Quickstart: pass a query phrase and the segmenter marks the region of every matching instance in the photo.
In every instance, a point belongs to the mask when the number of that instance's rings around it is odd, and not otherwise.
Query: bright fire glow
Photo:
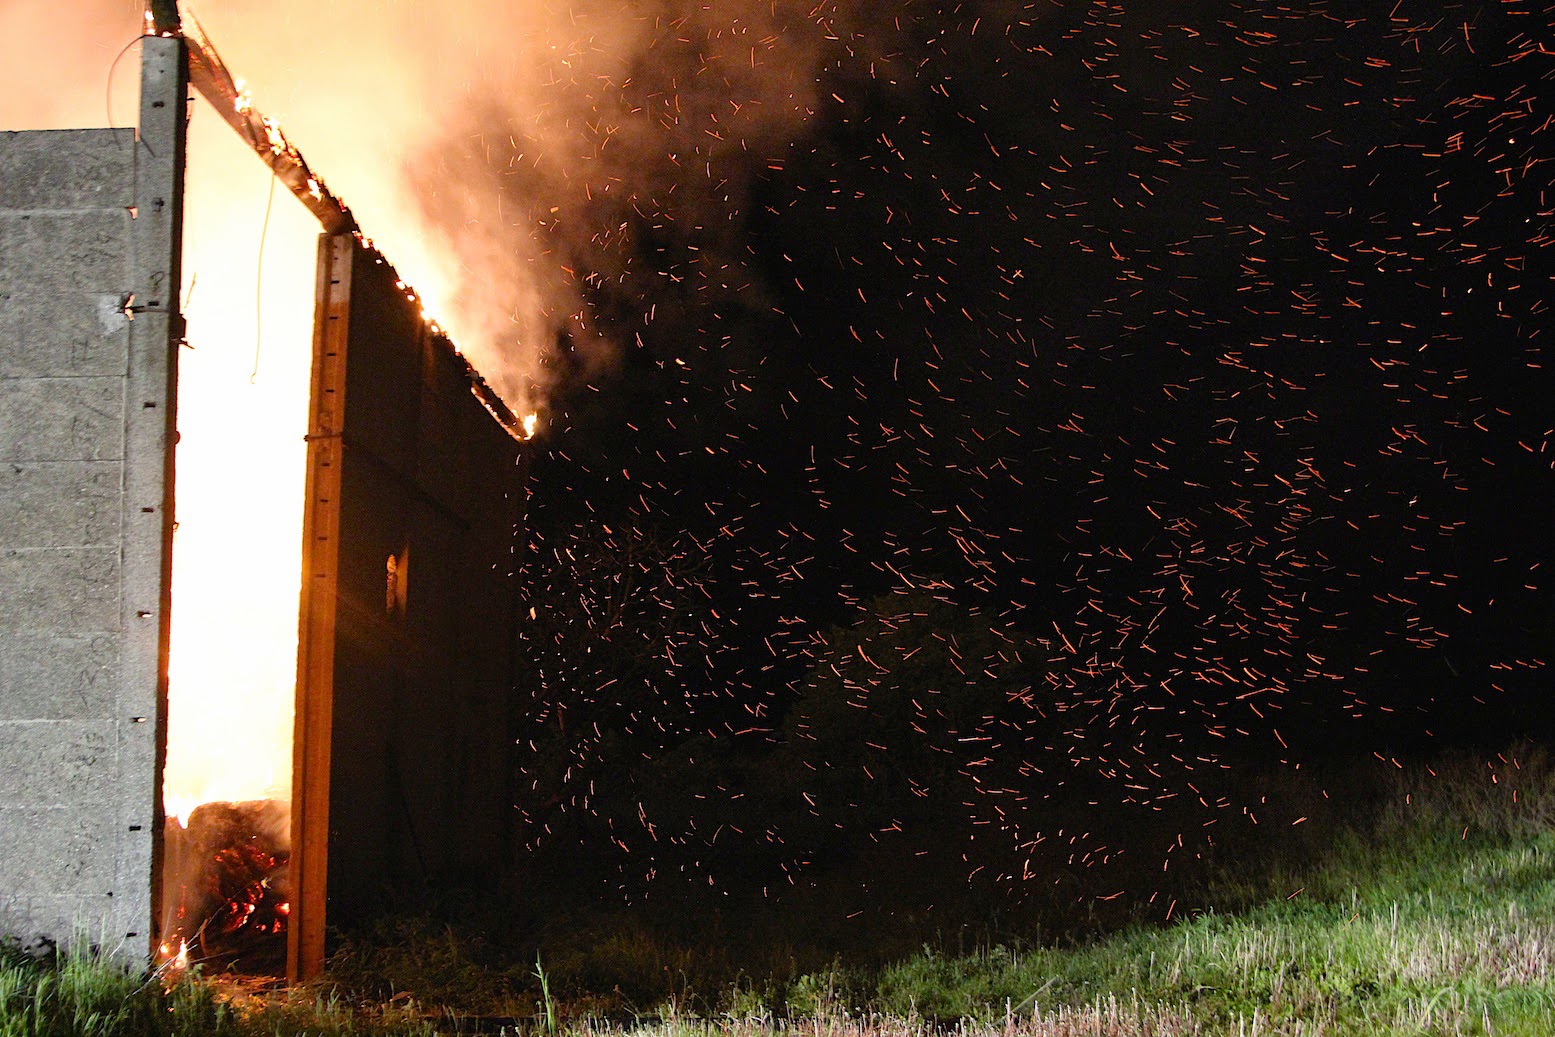
[[[307,401],[318,225],[284,187],[274,189],[264,164],[199,100],[193,105],[186,208],[183,292],[190,347],[181,351],[168,745],[165,796],[167,813],[184,820],[200,802],[289,798]],[[446,112],[446,98],[433,103],[429,87],[450,88],[443,50],[452,25],[441,5],[401,6],[391,12],[358,4],[321,5],[305,0],[276,0],[259,5],[207,0],[198,13],[230,67],[245,78],[240,105],[270,114],[352,207],[414,289],[423,312],[457,314],[469,273],[443,248],[431,247],[401,176],[406,150]],[[0,37],[48,42],[46,61],[15,61],[0,69],[0,128],[134,126],[137,113],[139,51],[127,45],[148,27],[141,5],[117,0],[76,0],[71,3],[0,3]],[[474,362],[506,389],[491,343],[470,340]],[[261,338],[258,374],[252,379],[256,337]],[[534,434],[538,416],[524,417],[525,434]],[[256,297],[263,296],[263,319],[256,328]]]
[[[183,820],[201,802],[289,798],[307,404],[310,369],[317,223],[282,186],[272,191],[269,171],[207,105],[197,101],[192,115],[186,198],[184,290],[189,346],[180,357],[172,627],[169,675],[168,744],[164,791],[167,812]]]
[[[189,963],[189,953],[187,942],[180,938],[174,943],[161,943],[158,948],[158,960],[165,975],[170,979],[179,977],[187,970]]]

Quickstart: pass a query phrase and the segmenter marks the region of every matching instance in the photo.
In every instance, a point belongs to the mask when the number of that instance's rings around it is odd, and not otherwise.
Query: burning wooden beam
[[[155,35],[182,35],[188,47],[190,83],[270,168],[279,181],[290,190],[319,221],[327,234],[349,233],[359,230],[354,216],[310,168],[298,149],[289,142],[275,121],[258,111],[230,72],[192,14],[186,19],[179,15],[176,0],[153,0],[150,6],[149,30]]]
[[[171,37],[181,35],[181,17],[176,0],[149,0],[147,7],[147,17],[150,34]]]
[[[187,43],[190,81],[193,86],[316,218],[327,235],[361,234],[355,217],[347,205],[330,191],[275,122],[256,109],[192,14],[186,19],[180,15],[176,0],[150,0],[148,7],[148,32],[158,36],[181,36]],[[533,417],[522,421],[474,367],[464,362],[471,391],[496,421],[517,440],[524,441],[533,436]]]

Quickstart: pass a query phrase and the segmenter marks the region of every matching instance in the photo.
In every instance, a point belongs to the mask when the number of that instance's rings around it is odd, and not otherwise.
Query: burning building
[[[326,921],[367,918],[397,891],[499,881],[506,855],[513,644],[518,605],[513,569],[523,497],[523,425],[457,351],[277,127],[257,112],[201,35],[158,2],[143,39],[139,128],[0,132],[0,510],[0,934],[90,939],[134,959],[158,953],[304,977],[322,963]],[[218,760],[260,751],[254,732],[273,720],[234,702],[219,730],[179,726],[180,699],[169,697],[170,642],[180,589],[173,529],[188,488],[177,477],[186,160],[191,85],[319,223],[306,439],[294,685],[283,689],[295,707],[285,787],[247,799],[167,789],[163,772],[179,739],[208,739]],[[237,596],[266,567],[234,533],[220,580]],[[224,687],[198,687],[197,698],[223,699]]]

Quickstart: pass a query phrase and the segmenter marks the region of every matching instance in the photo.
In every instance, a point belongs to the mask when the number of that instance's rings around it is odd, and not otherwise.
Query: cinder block
[[[135,147],[134,130],[127,129],[87,129],[0,132],[0,209],[109,208],[130,206],[133,200]]]
[[[160,827],[163,820],[159,814],[155,819],[155,825],[151,824],[150,788],[148,781],[143,817],[137,817],[129,824],[118,824],[117,829],[119,843],[118,858],[119,882],[124,885],[132,884],[137,881],[144,882],[153,870],[154,843],[152,827]]]
[[[122,458],[124,433],[123,404],[124,382],[115,378],[0,378],[0,461],[108,460]]]
[[[119,942],[119,925],[115,915],[117,899],[105,891],[82,895],[58,895],[0,890],[0,932],[15,935],[25,948],[45,940],[61,947],[73,944],[77,935],[86,945],[115,949]]]
[[[134,283],[129,264],[131,222],[127,210],[88,211],[0,216],[7,262],[0,270],[0,294],[44,293],[56,289],[98,292],[130,292]]]
[[[115,853],[117,870],[113,885],[116,914],[117,937],[125,938],[134,933],[149,942],[153,912],[150,894],[150,877],[154,872],[152,834],[149,828],[131,832],[122,823],[119,827],[119,842]]]
[[[147,716],[140,724],[125,716],[117,726],[117,778],[113,789],[121,839],[121,869],[129,867],[128,875],[150,875],[150,840],[153,823],[160,823],[160,817],[153,818],[158,767],[155,718]],[[145,855],[145,869],[140,868],[142,851]],[[125,865],[126,855],[136,857]]]
[[[114,816],[110,797],[116,770],[114,724],[110,721],[30,721],[0,723],[0,801],[20,807],[93,807]]]
[[[18,548],[117,546],[121,521],[122,464],[117,461],[70,461],[66,462],[15,462],[0,466],[0,548]]]
[[[153,911],[151,906],[148,883],[143,877],[132,889],[116,889],[112,902],[112,910],[104,923],[112,936],[100,944],[116,959],[143,964],[154,951],[151,939]]]
[[[119,676],[118,639],[115,635],[63,636],[48,634],[12,634],[0,639],[0,721],[15,720],[111,719]]]
[[[0,289],[0,378],[124,375],[126,368],[130,324],[123,293],[58,290],[8,293]]]
[[[83,548],[79,549],[0,550],[0,637],[19,632],[71,634],[105,633],[120,629],[119,551],[112,548]]]
[[[7,837],[6,853],[0,855],[0,890],[24,895],[97,895],[104,898],[112,888],[114,873],[114,835],[111,815],[99,809],[59,808],[48,809],[0,807],[0,831],[26,834],[26,838]],[[43,930],[54,928],[45,921]]]
[[[175,75],[163,89],[143,89],[144,110],[163,117],[142,148],[133,129],[0,133],[0,931],[69,941],[72,935],[143,962],[151,930],[150,890],[155,792],[161,552],[164,533],[160,482],[143,488],[143,471],[161,472],[166,456],[161,436],[137,441],[133,463],[126,460],[126,393],[135,393],[133,418],[172,416],[165,384],[168,316],[146,313],[142,324],[131,323],[128,304],[146,305],[176,288],[175,224],[184,118],[183,81]],[[178,42],[148,39],[141,51],[176,69]],[[160,351],[138,359],[150,377],[130,378],[138,334]],[[136,241],[148,240],[147,227],[163,229],[155,255],[140,247],[143,270],[135,270]],[[138,221],[129,213],[144,192]]]

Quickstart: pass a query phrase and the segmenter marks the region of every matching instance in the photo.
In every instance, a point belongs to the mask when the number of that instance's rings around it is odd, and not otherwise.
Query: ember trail
[[[271,700],[207,725],[246,737],[261,718],[282,733],[250,755],[242,784],[164,793],[163,811],[191,820],[168,839],[225,868],[186,884],[218,917],[177,931],[201,940],[239,919],[268,934],[306,911],[307,838],[286,844],[267,804],[287,799],[341,873],[372,878],[345,899],[371,918],[385,891],[471,889],[512,909],[514,932],[573,917],[786,934],[820,947],[912,948],[952,933],[1058,935],[1176,917],[1181,871],[1214,866],[1258,831],[1311,824],[1320,800],[1367,791],[1312,777],[1551,734],[1546,653],[1555,614],[1546,579],[1552,511],[1545,252],[1550,240],[1548,11],[1234,3],[1213,19],[1168,2],[576,3],[431,13],[338,4],[307,17],[347,20],[339,63],[366,83],[342,101],[300,70],[338,60],[273,15],[213,10],[255,47],[253,96],[230,81],[225,115],[272,170],[301,156],[251,99],[295,88],[302,116],[407,265],[403,278],[349,221],[281,264],[312,276],[290,299],[321,347],[308,409],[294,368],[291,417],[260,415],[251,427],[285,429],[273,499],[355,519],[327,529],[267,511],[252,534],[216,524],[214,561],[175,578],[169,745],[182,752],[178,716],[263,661]],[[180,415],[181,557],[193,559],[200,491],[258,479],[259,466],[222,457],[197,478],[196,391]],[[280,614],[281,635],[255,651],[199,651],[197,585],[243,586],[237,557],[263,603],[214,625],[240,641]],[[190,300],[190,355],[233,355],[262,381],[284,361],[271,319],[202,341]],[[311,781],[286,737],[295,672],[331,687],[295,723],[320,734]],[[264,237],[272,179],[264,169],[249,223],[221,229],[208,271]],[[268,266],[212,307],[233,312],[282,293]],[[425,285],[491,383],[473,372],[408,285]],[[184,678],[179,668],[205,653],[240,673]],[[353,484],[340,472],[365,443],[372,473]],[[319,817],[361,806],[339,840]],[[321,404],[367,398],[356,425]],[[238,396],[225,390],[205,400],[220,425]],[[292,637],[297,576],[305,589],[300,645]],[[277,528],[302,559],[257,544]]]
[[[550,96],[570,131],[493,102],[443,142],[495,177],[503,204],[537,214],[535,234],[582,305],[549,361],[574,379],[552,395],[553,426],[534,474],[526,580],[538,610],[524,637],[539,696],[519,759],[530,866],[570,892],[586,859],[603,898],[717,905],[741,894],[878,920],[896,904],[1005,903],[1049,898],[1055,874],[1072,901],[1114,896],[1165,915],[1151,872],[1205,850],[1226,825],[1270,818],[1262,774],[1332,756],[1401,756],[1446,742],[1485,745],[1549,728],[1541,683],[1552,614],[1538,529],[1549,518],[1550,428],[1537,401],[1548,380],[1539,330],[1550,284],[1528,271],[1549,230],[1548,164],[1538,161],[1549,92],[1528,71],[1536,19],[1503,11],[1461,23],[1319,7],[1277,12],[1245,5],[1213,25],[1153,3],[1103,5],[818,8],[811,18],[718,7],[649,27],[635,62],[571,49]],[[750,81],[750,42],[777,39],[785,75],[802,56],[818,87],[777,93],[789,135],[741,134],[748,105],[774,102]],[[613,331],[622,348],[614,369],[591,375],[595,338]]]

